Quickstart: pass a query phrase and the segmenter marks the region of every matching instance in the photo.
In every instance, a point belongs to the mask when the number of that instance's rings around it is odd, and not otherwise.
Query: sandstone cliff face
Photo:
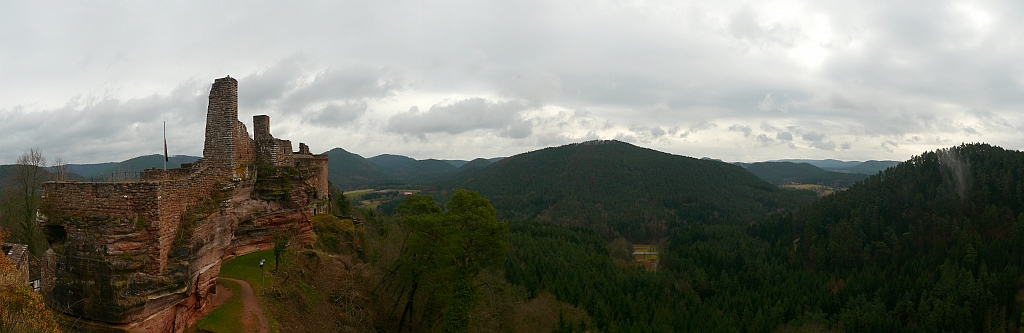
[[[312,236],[310,205],[315,204],[315,190],[306,177],[310,171],[283,167],[264,167],[281,173],[221,184],[209,194],[185,209],[164,257],[158,246],[164,221],[148,215],[143,207],[147,198],[160,202],[151,196],[142,196],[137,206],[130,203],[104,211],[96,209],[76,211],[68,207],[73,200],[58,200],[59,193],[76,193],[66,187],[92,187],[93,193],[115,188],[120,193],[140,193],[125,190],[138,187],[149,188],[150,183],[89,184],[85,183],[47,183],[46,188],[48,206],[41,215],[41,222],[56,259],[53,288],[46,296],[51,307],[71,315],[111,324],[126,329],[146,327],[159,332],[179,331],[196,321],[194,317],[207,302],[208,294],[212,289],[223,258],[269,248],[275,234],[288,234],[301,243]]]
[[[204,157],[192,165],[173,170],[148,170],[142,174],[142,181],[114,183],[50,182],[43,184],[44,204],[39,213],[39,222],[51,247],[47,255],[52,270],[43,277],[47,303],[51,308],[67,315],[86,330],[181,332],[196,321],[196,316],[207,303],[223,259],[271,247],[274,234],[286,234],[301,242],[312,238],[311,215],[326,205],[326,184],[318,184],[327,169],[320,163],[296,163],[292,161],[315,159],[308,151],[276,164],[262,163],[273,159],[253,155],[254,142],[237,119],[236,80],[226,78],[217,80],[212,88]],[[276,149],[274,154],[293,154],[289,147]]]

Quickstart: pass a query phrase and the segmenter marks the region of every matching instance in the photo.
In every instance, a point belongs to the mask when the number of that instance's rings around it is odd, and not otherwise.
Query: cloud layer
[[[0,164],[12,162],[32,146],[75,163],[112,161],[160,151],[162,121],[168,121],[168,141],[183,154],[200,155],[206,97],[212,79],[229,75],[239,78],[240,116],[246,123],[255,114],[270,114],[274,135],[304,142],[320,152],[337,146],[368,156],[387,152],[422,158],[464,158],[505,156],[542,147],[589,139],[618,139],[678,154],[742,161],[782,158],[905,159],[924,150],[981,140],[1013,149],[1023,148],[1024,65],[1018,59],[1024,48],[1024,3],[1009,1],[864,1],[852,3],[809,1],[556,1],[445,3],[336,2],[297,6],[286,3],[247,4],[226,2],[189,5],[8,3],[0,17],[0,117]]]

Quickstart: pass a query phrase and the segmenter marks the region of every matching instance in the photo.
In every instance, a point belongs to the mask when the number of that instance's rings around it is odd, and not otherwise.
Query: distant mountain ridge
[[[162,168],[164,165],[164,156],[159,154],[154,154],[137,157],[120,162],[111,162],[91,164],[68,164],[69,171],[79,175],[86,179],[93,178],[98,178],[117,173],[122,173],[137,174],[141,171],[150,168]],[[166,165],[169,168],[178,168],[183,163],[193,163],[200,157],[184,155],[176,155],[170,157]]]
[[[394,187],[413,186],[431,183],[452,177],[467,170],[482,168],[505,157],[500,157],[487,159],[479,158],[471,161],[430,159],[418,160],[406,156],[390,154],[383,154],[368,158],[347,151],[341,148],[335,148],[325,153],[329,156],[329,168],[328,177],[332,184],[340,189],[347,191],[381,186],[386,187]]]
[[[457,168],[449,162],[433,159],[417,160],[409,157],[397,155],[383,154],[367,159],[397,180],[402,180],[410,178],[433,176],[454,173]]]
[[[741,163],[737,162],[735,164],[743,167],[763,180],[775,185],[798,184],[816,184],[828,186],[835,188],[844,188],[848,187],[854,183],[868,177],[867,174],[843,172],[828,171],[808,163],[780,162],[771,162]]]
[[[468,163],[473,161],[471,161],[461,160],[440,160],[451,164],[457,168],[459,168]],[[499,161],[505,158],[506,157],[497,157],[493,158],[479,158],[472,160],[474,161],[477,160],[482,159],[492,163]]]
[[[901,161],[881,160],[871,160],[863,162],[859,161],[843,161],[832,159],[817,160],[807,159],[780,159],[778,160],[771,160],[766,162],[780,162],[805,163],[813,165],[827,171],[845,172],[852,173],[859,173],[867,175],[873,175],[890,167],[898,165]]]

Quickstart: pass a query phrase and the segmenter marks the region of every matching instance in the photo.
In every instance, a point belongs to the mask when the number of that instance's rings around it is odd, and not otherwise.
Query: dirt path
[[[243,321],[248,321],[254,314],[259,318],[260,324],[259,333],[269,333],[269,324],[267,319],[264,314],[263,310],[255,296],[252,287],[245,281],[231,278],[219,277],[219,279],[223,279],[238,283],[242,288],[241,299],[243,303],[243,313],[242,317]],[[256,324],[254,323],[244,323],[247,324]]]
[[[232,289],[225,286],[224,284],[219,283],[215,285],[216,290],[211,299],[210,304],[203,308],[203,310],[198,318],[202,318],[221,306],[227,302],[233,295]]]

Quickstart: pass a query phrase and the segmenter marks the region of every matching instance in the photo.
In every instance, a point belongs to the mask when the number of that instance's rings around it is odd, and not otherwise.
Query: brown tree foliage
[[[40,294],[33,292],[30,287],[21,280],[17,269],[1,250],[0,252],[0,333],[29,332],[48,333],[62,331],[55,319],[52,312],[46,308]],[[7,232],[0,228],[0,243],[7,236]]]

